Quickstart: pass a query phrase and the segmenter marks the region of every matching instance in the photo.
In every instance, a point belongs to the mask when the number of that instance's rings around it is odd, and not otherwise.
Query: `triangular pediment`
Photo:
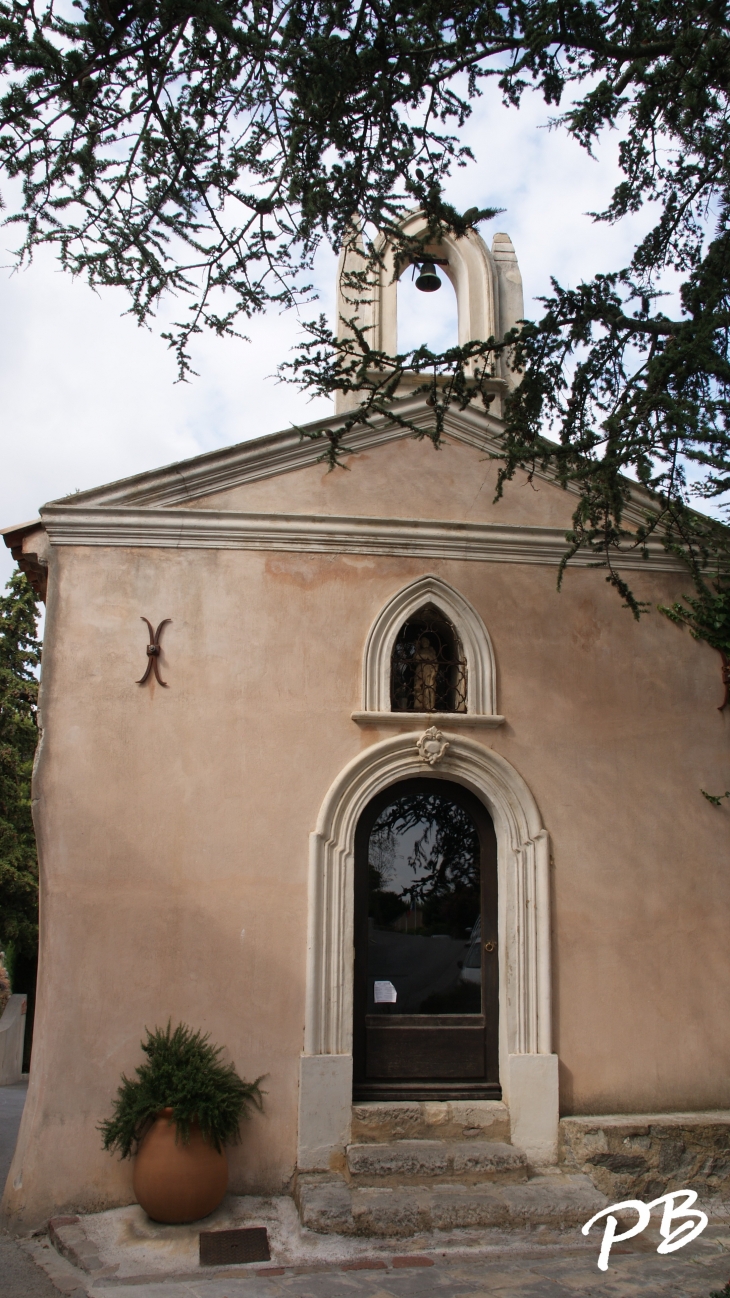
[[[321,463],[327,444],[327,433],[342,426],[342,415],[333,417],[250,440],[53,501],[46,508],[61,505],[81,508],[110,506],[140,508],[149,507],[166,508],[190,504],[208,497],[217,497],[249,484],[289,474]],[[448,413],[446,423],[448,436],[485,454],[498,453],[501,422],[471,411],[459,413]],[[391,443],[413,440],[413,432],[379,415],[367,426],[355,427],[346,435],[345,444],[357,455]],[[398,404],[402,414],[417,426],[427,428],[434,416],[421,397]]]
[[[77,509],[102,508],[164,509],[197,506],[233,510],[264,507],[246,487],[312,469],[320,475],[328,470],[323,460],[327,446],[327,433],[342,426],[342,416],[332,417],[237,444],[52,501],[44,507],[43,514],[58,507]],[[499,456],[502,422],[475,409],[446,412],[444,444],[470,448],[474,467]],[[409,443],[431,449],[427,439],[418,442],[410,429],[378,415],[366,426],[355,427],[346,435],[345,444],[355,455],[343,460],[350,469],[356,467],[360,456],[371,456],[378,448]],[[433,422],[433,414],[421,396],[399,403],[399,412],[417,427],[428,428]],[[549,484],[565,498],[565,526],[569,525],[572,509],[570,488],[567,494],[550,473],[535,472],[534,480]],[[287,508],[286,491],[277,502],[277,508]],[[638,512],[643,516],[645,506],[637,503]],[[433,469],[433,462],[426,461],[426,471]]]
[[[468,409],[447,412],[442,450],[384,415],[350,431],[344,441],[354,454],[347,459],[349,472],[329,471],[324,459],[328,433],[342,427],[341,415],[216,451],[50,503],[40,513],[52,544],[304,550],[334,553],[387,554],[557,564],[564,555],[576,496],[547,473],[517,474],[498,503],[494,499],[503,424],[487,414]],[[399,413],[427,432],[434,415],[422,396],[398,402]],[[651,546],[654,566],[676,568],[679,561],[664,554],[658,541]],[[645,516],[647,503],[638,494],[628,509],[638,522]],[[641,567],[644,558],[635,551],[622,556],[622,566]],[[573,562],[595,563],[595,556],[582,552]]]

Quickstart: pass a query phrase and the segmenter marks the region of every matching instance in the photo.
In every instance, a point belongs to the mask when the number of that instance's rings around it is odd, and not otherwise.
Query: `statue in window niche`
[[[438,655],[427,636],[423,635],[418,640],[412,660],[414,664],[413,710],[419,712],[428,712],[436,710],[438,663]]]

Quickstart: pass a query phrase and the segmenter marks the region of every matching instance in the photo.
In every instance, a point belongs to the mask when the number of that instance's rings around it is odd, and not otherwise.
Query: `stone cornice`
[[[352,720],[359,726],[364,727],[381,728],[426,729],[430,726],[441,728],[471,729],[480,727],[487,729],[498,728],[504,724],[506,718],[500,714],[456,713],[432,713],[372,711],[359,711],[351,713]]]
[[[566,551],[565,533],[560,529],[428,520],[297,514],[245,513],[228,511],[109,507],[87,508],[65,502],[42,510],[43,523],[53,545],[259,550],[398,555],[448,559],[557,565]],[[653,542],[646,560],[637,549],[616,552],[622,570],[649,568],[655,571],[686,571],[680,561]],[[580,551],[570,564],[583,567],[596,565],[598,556]]]

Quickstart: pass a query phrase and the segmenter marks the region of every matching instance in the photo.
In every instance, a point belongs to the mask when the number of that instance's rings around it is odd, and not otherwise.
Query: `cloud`
[[[176,384],[174,357],[157,333],[140,329],[124,312],[128,304],[118,289],[96,293],[65,275],[49,253],[39,254],[30,269],[16,274],[0,270],[0,517],[3,526],[32,518],[45,501],[324,415],[332,410],[324,398],[313,402],[271,376],[301,335],[301,323],[322,309],[333,315],[335,259],[325,248],[318,257],[315,278],[322,298],[319,307],[259,317],[246,326],[251,342],[203,337],[194,344],[194,364],[200,375],[187,384]],[[586,213],[605,204],[618,177],[616,158],[618,136],[608,136],[594,161],[561,131],[542,130],[549,112],[537,96],[527,97],[521,110],[503,108],[493,85],[478,102],[464,133],[477,161],[455,173],[447,196],[463,209],[476,204],[505,207],[506,212],[481,228],[488,243],[496,229],[510,232],[520,261],[528,316],[540,310],[533,298],[548,291],[551,273],[567,284],[625,263],[648,221],[644,213],[613,228],[594,224]],[[412,306],[404,309],[403,336],[417,334],[423,322],[424,296],[411,294]],[[430,299],[436,328],[451,329],[443,291]],[[6,580],[12,568],[9,552],[0,550],[0,582]],[[165,316],[175,318],[174,302]]]

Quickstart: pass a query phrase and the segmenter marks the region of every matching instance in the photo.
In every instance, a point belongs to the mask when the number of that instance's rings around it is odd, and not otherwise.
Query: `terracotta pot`
[[[218,1206],[227,1192],[228,1168],[225,1152],[219,1152],[204,1139],[196,1121],[191,1126],[189,1143],[184,1144],[181,1137],[176,1138],[176,1126],[172,1118],[173,1108],[165,1108],[157,1116],[153,1125],[143,1139],[135,1160],[133,1178],[134,1193],[140,1205],[154,1221],[171,1224],[181,1224],[204,1218]]]

